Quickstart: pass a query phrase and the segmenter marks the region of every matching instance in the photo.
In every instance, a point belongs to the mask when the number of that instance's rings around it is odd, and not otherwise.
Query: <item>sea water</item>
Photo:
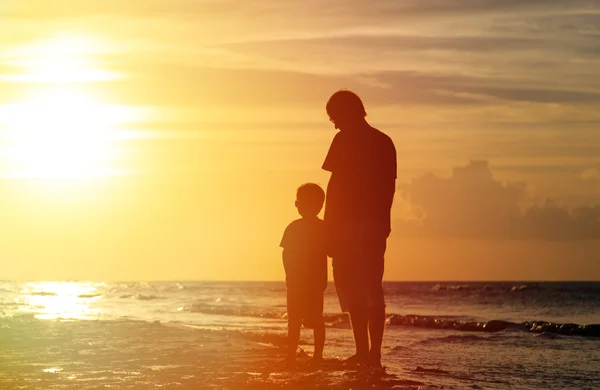
[[[388,371],[422,384],[424,388],[512,388],[529,389],[600,388],[600,324],[600,283],[568,282],[460,282],[384,282],[388,320],[384,341],[383,362]],[[18,319],[24,317],[34,317],[40,320],[136,320],[170,322],[209,328],[214,330],[286,334],[285,284],[281,282],[137,282],[123,283],[93,282],[18,282],[0,281],[0,317]],[[353,354],[352,334],[347,316],[340,313],[334,285],[330,284],[325,293],[325,310],[327,326],[326,357],[344,358]],[[311,351],[312,336],[310,331],[303,331],[303,349]]]

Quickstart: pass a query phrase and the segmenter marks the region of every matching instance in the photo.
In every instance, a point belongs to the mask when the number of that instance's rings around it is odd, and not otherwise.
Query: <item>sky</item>
[[[329,96],[338,89],[351,89],[363,98],[370,123],[392,137],[398,153],[398,177],[386,263],[386,280],[600,280],[600,36],[600,4],[595,1],[435,0],[319,1],[204,1],[200,0],[79,2],[72,0],[0,0],[0,260],[2,279],[171,280],[284,280],[279,241],[286,225],[298,217],[294,205],[295,189],[305,181],[327,186],[328,174],[319,169],[335,132],[323,108]]]

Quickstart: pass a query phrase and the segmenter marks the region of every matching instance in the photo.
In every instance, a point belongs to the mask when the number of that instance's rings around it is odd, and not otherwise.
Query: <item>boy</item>
[[[302,218],[294,221],[286,228],[280,245],[283,249],[283,262],[286,274],[288,326],[288,355],[284,362],[291,368],[295,365],[296,352],[300,336],[301,325],[314,329],[314,342],[315,346],[312,362],[317,363],[322,359],[325,337],[325,328],[323,314],[323,296],[327,283],[327,256],[325,246],[325,237],[324,222],[317,217],[323,206],[325,194],[321,187],[313,183],[308,183],[301,186],[297,189],[295,205]]]

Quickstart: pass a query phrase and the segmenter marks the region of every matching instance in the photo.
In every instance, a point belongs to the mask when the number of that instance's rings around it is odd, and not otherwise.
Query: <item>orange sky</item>
[[[398,150],[398,191],[393,211],[393,233],[389,244],[386,279],[394,280],[598,279],[600,208],[600,100],[599,13],[583,1],[510,4],[485,0],[480,2],[391,1],[363,2],[273,2],[105,1],[94,6],[68,0],[40,2],[22,0],[0,4],[0,87],[0,259],[3,279],[283,279],[279,242],[284,227],[297,216],[293,203],[297,185],[311,180],[325,186],[329,176],[319,168],[335,133],[323,109],[328,96],[339,88],[351,88],[364,98],[371,123],[391,136]]]

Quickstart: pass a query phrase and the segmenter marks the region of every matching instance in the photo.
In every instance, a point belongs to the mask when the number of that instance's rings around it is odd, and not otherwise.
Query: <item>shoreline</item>
[[[309,357],[300,353],[298,370],[290,371],[276,369],[278,364],[286,355],[285,337],[281,335],[212,330],[185,324],[136,321],[54,321],[23,318],[19,319],[0,319],[0,389],[95,389],[116,388],[139,389],[157,388],[176,389],[346,389],[368,389],[417,388],[421,383],[402,379],[393,374],[366,370],[354,370],[344,367],[339,357],[327,358],[319,368],[312,369],[302,363]]]

